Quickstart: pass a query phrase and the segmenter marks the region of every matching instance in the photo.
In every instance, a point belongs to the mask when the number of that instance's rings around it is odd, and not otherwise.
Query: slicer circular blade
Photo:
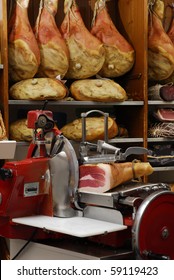
[[[137,258],[142,259],[169,259],[174,259],[174,193],[169,191],[157,191],[146,197],[140,206],[137,211],[132,229],[132,244]]]

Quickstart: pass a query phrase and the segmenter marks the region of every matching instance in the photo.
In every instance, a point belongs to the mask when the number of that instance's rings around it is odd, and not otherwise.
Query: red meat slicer
[[[104,115],[106,127],[108,114],[100,111],[92,111],[82,114],[82,129],[83,135],[80,147],[80,161],[78,161],[76,153],[70,143],[55,126],[52,112],[44,110],[28,111],[28,127],[33,129],[33,140],[29,147],[26,160],[6,162],[0,170],[0,236],[17,239],[29,239],[36,230],[35,239],[49,238],[53,234],[54,238],[73,236],[81,239],[86,238],[95,244],[111,246],[114,250],[123,246],[129,238],[131,241],[135,256],[140,259],[174,259],[174,195],[167,184],[149,184],[132,182],[118,187],[109,192],[100,194],[96,193],[82,193],[78,190],[79,170],[79,164],[85,164],[89,162],[109,162],[125,160],[128,155],[147,153],[146,149],[139,147],[128,148],[123,154],[120,149],[109,144],[105,127],[105,141],[100,141],[96,144],[85,142],[85,118],[92,112],[98,112]],[[92,156],[90,153],[92,147]]]

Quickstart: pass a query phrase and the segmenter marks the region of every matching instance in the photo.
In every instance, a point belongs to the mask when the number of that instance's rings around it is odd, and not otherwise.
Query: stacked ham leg
[[[9,54],[8,52],[9,58],[9,73],[10,79],[16,82],[24,79],[33,78],[37,71],[40,63],[40,53],[37,42],[31,27],[28,17],[28,12],[29,0],[16,0],[16,4],[13,13],[9,22],[9,44],[8,48]]]
[[[125,162],[123,163],[118,163],[106,164],[102,163],[98,164],[91,164],[81,165],[80,168],[79,191],[82,192],[92,192],[103,193],[117,186],[134,178],[138,178],[144,176],[150,175],[153,171],[153,169],[149,163],[147,162]]]
[[[102,77],[117,77],[123,75],[127,72],[133,67],[134,61],[134,49],[118,31],[116,27],[112,21],[106,7],[106,0],[97,0],[95,5],[93,21],[92,26],[91,33],[99,39],[104,44],[105,52],[105,61],[103,66],[99,73]]]
[[[70,63],[68,71],[66,74],[66,78],[75,79],[84,79],[92,76],[97,74],[102,67],[104,62],[105,56],[104,48],[102,43],[94,36],[90,33],[86,27],[80,14],[80,12],[75,0],[64,0],[64,8],[65,16],[60,28],[62,34],[64,39],[65,39],[70,52]]]
[[[65,42],[56,24],[55,20],[55,16],[57,12],[58,6],[58,0],[44,0],[40,0],[40,11],[37,18],[35,28],[35,33],[36,37],[40,50],[41,58],[41,62],[38,73],[38,77],[44,77],[55,78],[58,76],[63,79],[68,69],[69,65],[69,52]]]

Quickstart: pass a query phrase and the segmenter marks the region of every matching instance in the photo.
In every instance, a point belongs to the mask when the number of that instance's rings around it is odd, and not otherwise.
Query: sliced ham
[[[138,178],[144,176],[150,175],[153,171],[153,169],[149,163],[147,162],[126,162],[122,163],[118,163],[106,164],[102,163],[98,164],[91,164],[81,165],[79,171],[80,169],[79,176],[80,174],[79,185],[79,191],[81,192],[85,191],[101,193],[105,192],[117,186],[134,178]]]
[[[106,6],[106,0],[97,0],[95,5],[94,14],[92,25],[91,33],[95,36],[104,44],[105,52],[105,61],[102,68],[99,72],[100,75],[104,77],[117,77],[123,75],[130,70],[133,66],[135,58],[135,53],[133,48],[127,41],[119,32],[111,19]]]
[[[94,36],[89,32],[84,23],[82,18],[78,7],[75,0],[64,0],[64,8],[65,16],[60,28],[61,34],[62,32],[63,37],[66,41],[70,54],[70,63],[68,71],[66,74],[66,78],[77,79],[84,79],[96,75],[102,67],[104,62],[105,56],[104,48],[102,43]]]
[[[160,88],[160,95],[163,100],[168,101],[174,101],[174,88],[173,84],[169,85],[166,85]],[[174,76],[173,73],[172,76]]]
[[[174,69],[174,48],[173,44],[171,40],[165,31],[163,27],[162,22],[158,16],[152,11],[150,11],[149,14],[149,24],[148,45],[148,76],[150,80],[164,80],[166,79],[173,73]]]
[[[41,57],[41,61],[38,73],[38,77],[44,77],[55,78],[60,75],[60,79],[64,77],[68,69],[69,65],[69,51],[67,46],[56,24],[55,20],[55,16],[57,12],[58,8],[58,0],[44,0],[44,5],[42,0],[40,2],[40,7],[35,26],[35,34],[40,50]]]
[[[33,78],[37,72],[40,62],[40,53],[38,45],[32,29],[28,17],[28,12],[29,0],[16,0],[15,7],[9,22],[9,43],[8,47],[9,63],[9,75],[11,80],[15,81],[19,81],[25,79]]]
[[[170,108],[169,109],[167,108],[161,108],[157,110],[154,114],[156,118],[160,121],[173,122],[174,122],[174,110]]]

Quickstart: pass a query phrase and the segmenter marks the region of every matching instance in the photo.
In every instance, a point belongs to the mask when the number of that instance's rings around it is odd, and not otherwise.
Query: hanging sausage
[[[12,81],[18,81],[34,77],[38,69],[40,62],[40,53],[37,42],[30,24],[28,17],[28,12],[29,0],[16,0],[15,7],[9,22],[9,44],[8,48],[9,62],[9,76]]]
[[[133,48],[122,35],[121,35],[112,21],[107,9],[106,4],[106,0],[97,0],[95,4],[91,33],[97,37],[104,45],[105,51],[105,61],[102,68],[99,73],[103,77],[118,77],[126,73],[133,67],[135,56],[134,50]]]
[[[55,20],[55,16],[57,12],[58,8],[58,0],[41,0],[40,3],[39,14],[38,14],[35,26],[35,35],[40,49],[41,61],[40,66],[38,72],[38,77],[44,77],[55,78],[58,76],[63,79],[68,69],[69,65],[69,51],[63,38],[56,24]]]
[[[104,62],[105,56],[104,48],[102,43],[94,36],[89,32],[85,25],[81,16],[80,11],[77,5],[75,0],[64,0],[64,10],[65,16],[60,28],[60,30],[66,42],[70,52],[70,63],[68,71],[66,74],[66,77],[72,79],[84,79],[96,75],[102,67]]]

